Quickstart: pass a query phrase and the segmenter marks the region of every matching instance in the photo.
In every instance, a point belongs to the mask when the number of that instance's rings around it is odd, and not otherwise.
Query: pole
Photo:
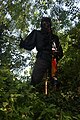
[[[45,95],[49,94],[48,93],[48,81],[46,79],[45,84]]]

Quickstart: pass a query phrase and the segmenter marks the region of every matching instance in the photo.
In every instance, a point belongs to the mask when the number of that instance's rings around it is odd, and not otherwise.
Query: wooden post
[[[45,95],[49,94],[48,93],[48,81],[46,79],[45,84]]]

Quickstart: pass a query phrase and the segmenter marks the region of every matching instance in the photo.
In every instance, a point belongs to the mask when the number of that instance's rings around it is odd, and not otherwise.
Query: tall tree
[[[23,54],[21,58],[19,47],[20,35],[20,33],[22,37],[25,38],[26,36],[30,31],[31,30],[35,28],[40,28],[40,20],[42,16],[50,16],[52,19],[52,26],[55,31],[59,31],[63,30],[65,32],[72,28],[73,24],[75,25],[79,20],[79,15],[80,17],[79,10],[80,9],[77,5],[79,1],[75,0],[70,0],[72,1],[66,0],[67,1],[63,0],[62,1],[58,0],[38,0],[34,0],[33,2],[30,0],[29,1],[23,0],[10,0],[4,1],[6,0],[1,0],[0,3],[1,3],[0,10],[1,8],[0,17],[0,22],[1,26],[2,24],[6,26],[6,31],[3,30],[3,28],[0,28],[1,33],[2,32],[4,31],[3,39],[0,39],[1,47],[0,49],[2,58],[1,62],[2,62],[1,64],[5,63],[5,61],[3,59],[6,54],[7,58],[7,61],[8,63],[6,63],[7,65],[10,64],[9,65],[11,69],[18,68],[18,72],[19,71],[19,67],[22,63],[22,66],[24,66],[24,62],[25,64],[25,66],[27,66],[26,64],[24,61],[27,61],[23,58]],[[27,56],[29,54],[28,52]],[[6,60],[6,57],[5,58]]]

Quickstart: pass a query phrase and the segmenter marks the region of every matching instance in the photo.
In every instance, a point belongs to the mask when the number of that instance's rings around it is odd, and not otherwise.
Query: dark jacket
[[[56,44],[56,48],[57,46],[58,53],[56,57],[57,61],[62,58],[63,54],[63,51],[61,46],[59,40],[58,36],[57,36],[53,34],[46,33],[40,30],[33,30],[26,38],[23,42],[21,39],[20,46],[20,47],[25,49],[28,50],[32,50],[35,46],[36,48],[36,49],[38,52],[36,57],[39,58],[45,59],[46,60],[50,62],[52,57],[52,42],[54,41]]]

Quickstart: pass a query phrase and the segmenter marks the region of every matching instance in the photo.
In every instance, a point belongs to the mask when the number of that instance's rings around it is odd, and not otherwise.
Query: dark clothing
[[[20,47],[25,49],[28,50],[32,50],[35,46],[38,52],[36,57],[38,58],[45,59],[47,61],[51,62],[52,56],[52,42],[54,41],[56,45],[58,53],[57,60],[57,61],[62,58],[63,54],[62,48],[59,42],[59,40],[58,36],[54,35],[55,34],[51,34],[47,33],[49,34],[42,32],[44,31],[37,30],[33,30],[24,41],[21,41],[20,46]]]
[[[44,73],[48,72],[47,71],[48,68],[50,71],[51,65],[51,64],[43,59],[38,58],[35,63],[35,64],[32,75],[32,79],[31,84],[35,85],[35,83],[38,84],[40,83],[44,76]]]
[[[31,83],[33,83],[33,85],[34,85],[40,82],[42,79],[44,75],[44,74],[48,68],[49,69],[51,67],[52,53],[52,42],[55,42],[57,49],[58,53],[56,57],[57,61],[62,58],[63,54],[62,48],[59,42],[59,40],[58,36],[55,35],[51,33],[42,31],[43,30],[33,30],[27,37],[25,40],[20,42],[20,47],[28,50],[32,50],[35,46],[36,48],[36,49],[38,52],[36,58],[37,58],[34,68],[32,75],[32,79]]]

